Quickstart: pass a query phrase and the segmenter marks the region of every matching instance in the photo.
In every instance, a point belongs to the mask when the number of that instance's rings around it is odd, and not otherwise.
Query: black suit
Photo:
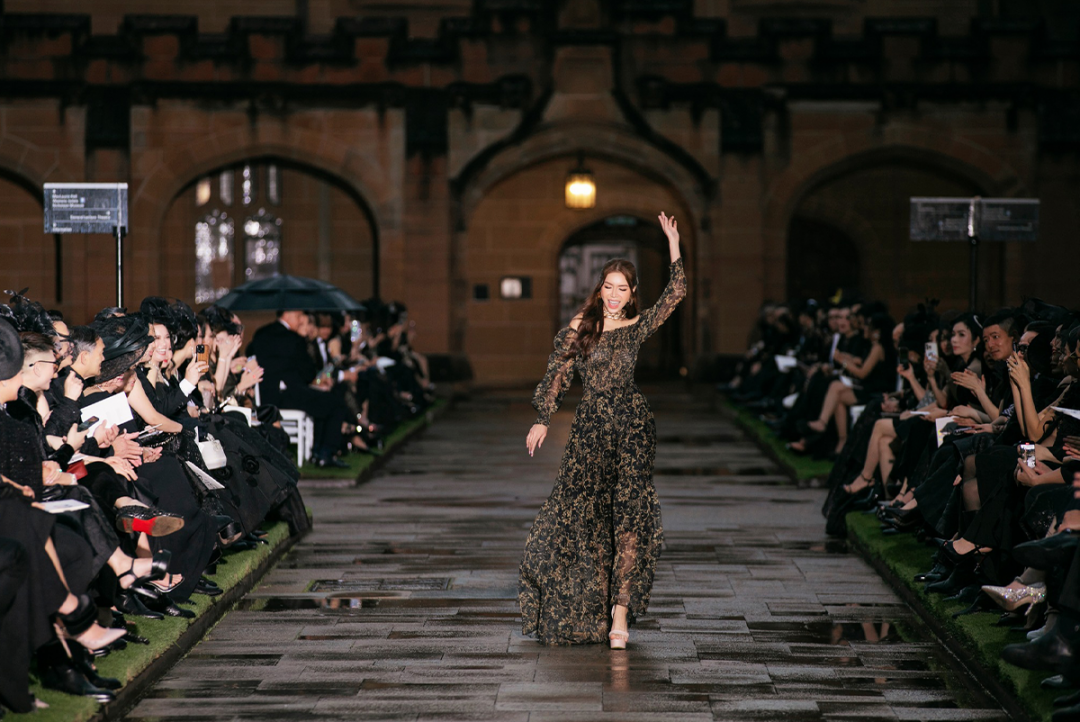
[[[348,409],[338,394],[311,388],[320,368],[309,353],[307,341],[278,320],[257,330],[246,351],[249,356],[254,355],[265,373],[260,384],[260,402],[266,404],[275,404],[281,408],[302,410],[316,421],[315,456],[321,459],[330,457],[341,448],[343,439],[340,429],[349,416]]]

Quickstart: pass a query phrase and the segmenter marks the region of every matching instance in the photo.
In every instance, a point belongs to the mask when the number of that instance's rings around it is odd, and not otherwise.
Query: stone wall
[[[915,245],[906,239],[907,197],[940,193],[1042,198],[1043,222],[1039,245],[985,247],[979,268],[982,305],[988,308],[1036,292],[1063,304],[1080,302],[1061,260],[1073,257],[1080,122],[1080,44],[1063,29],[1073,17],[1000,18],[976,0],[944,1],[579,0],[563,5],[516,0],[395,4],[370,0],[319,0],[259,4],[260,17],[244,16],[251,4],[194,1],[168,17],[144,0],[92,3],[16,0],[0,16],[0,246],[4,287],[21,287],[80,321],[113,300],[112,245],[108,236],[53,238],[40,232],[40,186],[47,181],[127,181],[132,189],[126,291],[131,303],[152,292],[193,299],[193,184],[204,175],[251,160],[279,163],[285,169],[285,272],[323,276],[357,294],[404,300],[421,326],[421,349],[469,355],[481,384],[515,384],[535,380],[557,325],[556,277],[558,253],[575,232],[614,214],[650,219],[664,209],[680,218],[691,288],[672,339],[683,365],[741,349],[761,301],[787,297],[802,263],[789,249],[792,227],[813,227],[858,252],[858,291],[891,301],[895,312],[930,295],[959,308],[968,297],[966,251],[962,246]],[[574,212],[562,204],[563,181],[582,156],[598,180],[598,208]],[[535,286],[532,300],[475,302],[471,289],[507,275],[530,276]]]

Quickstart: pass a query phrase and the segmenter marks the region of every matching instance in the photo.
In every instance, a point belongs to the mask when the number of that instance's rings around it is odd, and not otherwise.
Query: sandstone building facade
[[[194,0],[168,10],[152,0],[6,0],[0,24],[0,288],[19,289],[79,321],[113,301],[113,247],[108,237],[43,234],[40,189],[45,182],[126,181],[131,189],[126,291],[130,300],[155,292],[198,303],[264,267],[331,280],[355,296],[402,300],[420,325],[424,351],[467,355],[481,385],[517,384],[538,378],[567,298],[565,263],[593,247],[632,248],[643,270],[642,295],[649,304],[666,280],[657,213],[664,209],[680,220],[692,295],[645,361],[668,373],[741,348],[762,300],[833,293],[840,285],[889,302],[896,313],[930,295],[957,309],[968,303],[967,247],[907,240],[909,196],[1040,197],[1043,224],[1038,244],[985,244],[978,263],[980,300],[987,309],[1033,292],[1065,305],[1080,301],[1069,267],[1075,267],[1080,137],[1080,47],[1073,4],[970,0],[416,0],[409,2],[358,0]],[[595,208],[571,210],[563,200],[566,175],[583,163],[597,185]],[[525,298],[501,298],[504,280],[525,284]]]

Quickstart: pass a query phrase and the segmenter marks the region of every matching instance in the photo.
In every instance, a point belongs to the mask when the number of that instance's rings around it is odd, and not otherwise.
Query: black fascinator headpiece
[[[14,325],[17,331],[21,333],[37,333],[54,338],[58,335],[53,326],[53,322],[46,309],[39,303],[30,300],[24,295],[28,289],[25,288],[18,292],[6,291],[11,297],[9,305]]]

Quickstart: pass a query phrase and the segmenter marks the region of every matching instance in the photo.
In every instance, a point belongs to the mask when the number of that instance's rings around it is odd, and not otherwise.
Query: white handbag
[[[227,463],[226,455],[220,442],[216,440],[213,436],[208,434],[205,441],[199,441],[199,431],[196,428],[196,443],[203,461],[208,470],[215,470],[225,467]]]

